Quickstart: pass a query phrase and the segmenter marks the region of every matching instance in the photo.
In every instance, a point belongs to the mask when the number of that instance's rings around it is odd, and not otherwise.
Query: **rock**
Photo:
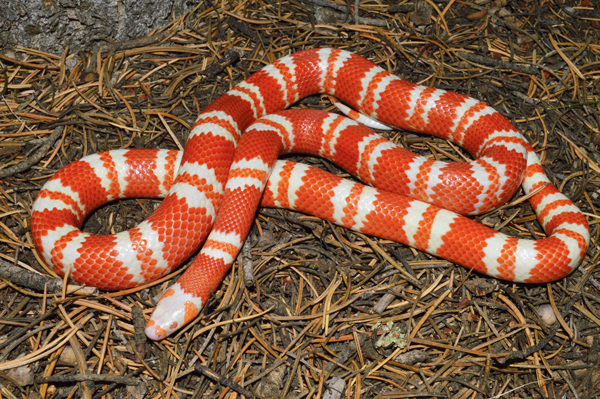
[[[16,368],[10,369],[6,372],[6,376],[8,379],[22,387],[34,384],[34,374],[32,370],[29,365],[25,365]]]
[[[31,0],[27,1],[15,0],[0,0],[0,46],[3,50],[17,46],[31,48],[54,54],[61,55],[68,46],[72,54],[81,51],[91,51],[97,44],[106,43],[106,39],[119,42],[146,35],[154,29],[164,26],[174,17],[182,15],[198,3],[198,0],[145,0],[141,1],[129,0]]]
[[[546,304],[539,306],[537,310],[542,320],[546,326],[552,326],[557,320],[556,316],[552,307],[550,304]]]

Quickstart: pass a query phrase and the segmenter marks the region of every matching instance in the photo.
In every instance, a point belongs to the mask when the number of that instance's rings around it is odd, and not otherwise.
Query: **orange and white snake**
[[[164,293],[145,330],[151,339],[162,339],[193,319],[219,284],[235,258],[252,223],[257,205],[283,207],[309,213],[361,232],[401,242],[497,278],[519,282],[549,282],[567,275],[584,257],[589,241],[589,225],[580,210],[550,183],[532,147],[503,116],[484,103],[456,93],[419,86],[400,79],[358,55],[335,49],[312,49],[291,54],[260,70],[208,106],[200,115],[191,132],[183,153],[165,150],[118,150],[90,155],[66,166],[44,185],[33,207],[31,224],[35,245],[45,262],[63,275],[70,267],[72,280],[108,290],[119,290],[152,281],[176,268],[204,244],[199,255],[179,280]],[[321,92],[335,96],[364,115],[393,126],[431,134],[462,145],[476,160],[450,164],[414,155],[345,117],[317,111],[281,111],[305,96]],[[529,199],[548,238],[535,241],[509,237],[457,214],[478,214],[494,209],[512,197],[521,184],[526,195],[545,186]],[[136,227],[116,235],[94,236],[79,229],[86,215],[101,204],[124,197],[165,197],[161,204],[148,219]],[[375,188],[344,180],[317,169],[291,162],[275,161],[280,152],[305,152],[327,157]]]

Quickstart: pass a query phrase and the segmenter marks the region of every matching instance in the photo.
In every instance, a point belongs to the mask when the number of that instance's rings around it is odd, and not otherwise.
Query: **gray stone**
[[[0,0],[0,51],[18,46],[31,48],[58,55],[62,54],[68,45],[71,54],[81,51],[92,51],[98,44],[106,43],[106,39],[119,42],[146,35],[153,29],[165,26],[175,17],[182,15],[198,4],[200,0],[145,0],[141,1],[131,0]]]

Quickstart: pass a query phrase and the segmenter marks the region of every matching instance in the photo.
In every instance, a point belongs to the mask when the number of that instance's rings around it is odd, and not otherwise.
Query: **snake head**
[[[162,340],[176,331],[194,319],[199,312],[202,306],[202,299],[185,292],[177,283],[164,292],[159,301],[151,317],[146,326],[145,332],[148,337],[153,340]]]

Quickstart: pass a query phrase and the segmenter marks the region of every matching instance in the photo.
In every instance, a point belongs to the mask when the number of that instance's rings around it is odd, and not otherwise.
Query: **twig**
[[[499,67],[503,69],[506,69],[521,73],[532,75],[537,75],[540,71],[536,68],[532,67],[507,61],[495,59],[488,57],[461,51],[457,51],[456,55],[469,61],[476,63],[494,67]]]
[[[206,367],[196,363],[195,367],[196,371],[218,383],[227,387],[233,390],[239,394],[244,396],[247,398],[254,398],[254,395],[248,390],[244,388],[238,384],[223,376]]]
[[[59,383],[82,382],[86,381],[103,382],[108,382],[133,386],[137,386],[140,382],[138,378],[126,377],[109,374],[76,374],[74,375],[60,375],[37,378],[35,378],[35,384],[54,383]]]
[[[24,161],[16,165],[11,166],[7,168],[0,170],[0,180],[5,178],[24,171],[28,169],[32,166],[38,162],[45,156],[47,152],[56,141],[60,137],[62,136],[64,130],[64,126],[60,126],[55,128],[53,132],[45,141],[45,142],[35,154]]]

